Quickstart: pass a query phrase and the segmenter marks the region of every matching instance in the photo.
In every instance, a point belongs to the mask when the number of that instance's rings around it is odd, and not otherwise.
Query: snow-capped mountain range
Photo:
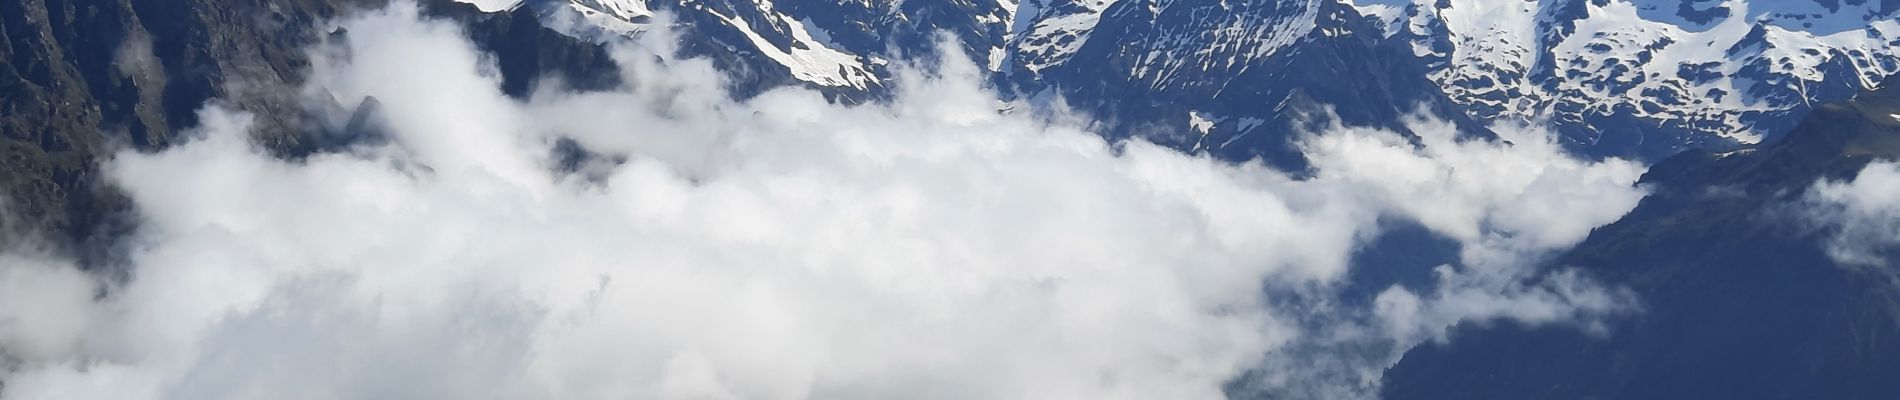
[[[1438,2],[1402,0],[1359,0],[1358,9],[1385,25],[1394,39],[1407,42],[1429,69],[1431,78],[1477,117],[1548,118],[1574,126],[1598,125],[1607,119],[1623,119],[1578,137],[1587,141],[1620,140],[1612,129],[1641,122],[1690,133],[1689,137],[1667,138],[1691,144],[1725,140],[1749,144],[1784,130],[1784,126],[1757,126],[1791,118],[1770,118],[1805,109],[1811,101],[1840,99],[1875,85],[1897,70],[1894,46],[1900,38],[1900,24],[1894,20],[1896,4],[1862,0],[1697,1],[1667,0],[1565,1],[1481,0]]]
[[[995,75],[1002,91],[1025,99],[1055,93],[1112,123],[1106,130],[1231,157],[1274,156],[1294,125],[1288,104],[1326,106],[1347,123],[1385,126],[1421,106],[1454,119],[1549,121],[1577,148],[1603,155],[1663,156],[1688,147],[1733,147],[1774,139],[1814,102],[1844,99],[1900,71],[1900,4],[1871,0],[1304,0],[1246,2],[1227,0],[756,0],[469,0],[492,12],[529,6],[545,19],[587,22],[572,30],[576,35],[631,34],[646,29],[664,12],[709,54],[723,53],[752,86],[804,84],[851,97],[873,95],[887,85],[889,63],[934,52],[937,35],[945,32]]]

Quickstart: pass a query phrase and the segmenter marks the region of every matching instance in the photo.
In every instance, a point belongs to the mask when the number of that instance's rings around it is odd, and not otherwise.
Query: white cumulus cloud
[[[1830,257],[1841,264],[1870,266],[1887,264],[1887,256],[1900,242],[1900,164],[1889,162],[1876,162],[1867,165],[1850,181],[1823,180],[1815,183],[1804,196],[1804,216],[1829,230],[1824,248]]]

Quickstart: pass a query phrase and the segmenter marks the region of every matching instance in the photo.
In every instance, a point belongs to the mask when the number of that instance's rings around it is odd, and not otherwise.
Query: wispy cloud
[[[1882,265],[1888,262],[1886,257],[1900,241],[1900,165],[1889,162],[1876,162],[1868,165],[1850,181],[1823,180],[1815,184],[1803,198],[1803,215],[1828,231],[1825,250],[1837,262],[1849,265]]]

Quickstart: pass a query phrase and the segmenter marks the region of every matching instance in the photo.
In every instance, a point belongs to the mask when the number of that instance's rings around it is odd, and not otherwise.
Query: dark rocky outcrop
[[[197,124],[196,111],[211,100],[256,114],[256,141],[264,147],[290,156],[315,150],[331,137],[296,93],[310,65],[306,50],[325,34],[348,34],[323,31],[324,21],[358,10],[381,6],[387,0],[259,0],[255,1],[25,0],[0,5],[0,142],[0,192],[5,195],[7,212],[21,217],[0,219],[0,230],[35,233],[62,250],[89,259],[98,257],[114,235],[125,232],[129,203],[102,182],[96,166],[108,155],[120,149],[156,149],[179,141],[181,133]],[[445,0],[421,1],[426,13],[464,22],[475,43],[496,55],[506,93],[524,96],[541,76],[558,75],[571,86],[590,88],[617,85],[618,73],[602,46],[568,37],[545,27],[530,12],[482,13],[468,5]],[[354,107],[363,99],[336,99],[341,107]]]

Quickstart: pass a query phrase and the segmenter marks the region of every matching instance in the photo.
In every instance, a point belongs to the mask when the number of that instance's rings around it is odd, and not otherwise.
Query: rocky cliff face
[[[119,202],[96,184],[93,171],[97,158],[113,147],[155,148],[175,140],[181,128],[195,125],[194,109],[212,97],[230,98],[269,115],[283,115],[264,124],[267,143],[281,144],[293,140],[286,129],[295,124],[295,105],[265,84],[298,82],[303,63],[302,48],[314,38],[311,28],[321,17],[335,14],[341,4],[324,1],[223,2],[187,1],[176,4],[130,1],[33,0],[0,5],[0,30],[5,36],[5,47],[0,49],[0,106],[6,110],[0,129],[6,151],[0,182],[12,210],[39,220],[21,222],[67,233],[74,241],[91,234],[86,227],[97,226]]]
[[[1138,134],[1191,151],[1205,151],[1230,159],[1264,158],[1283,166],[1297,166],[1300,160],[1287,141],[1306,124],[1338,119],[1346,124],[1399,128],[1400,116],[1421,107],[1457,118],[1448,101],[1400,49],[1385,45],[1378,29],[1361,18],[1354,9],[1332,1],[1295,1],[1252,3],[1183,1],[1168,2],[1125,1],[1108,8],[1092,34],[1063,64],[1034,72],[1037,81],[1023,84],[1057,93],[1110,121],[1109,132]]]
[[[0,5],[0,32],[6,36],[0,55],[0,105],[0,145],[6,149],[0,163],[0,193],[6,193],[8,210],[26,218],[1,222],[8,230],[40,230],[61,246],[103,245],[116,228],[112,222],[126,209],[125,202],[99,183],[94,172],[102,156],[121,148],[155,149],[180,140],[184,130],[197,124],[196,110],[213,98],[257,114],[258,143],[289,155],[321,144],[311,139],[325,129],[295,97],[309,64],[306,47],[328,34],[346,34],[325,29],[324,21],[347,11],[377,6],[378,0],[277,0],[250,2],[198,0],[179,2],[34,0]],[[478,42],[500,56],[499,66],[510,94],[522,94],[540,77],[551,72],[583,82],[614,78],[603,49],[543,27],[534,15],[523,12],[484,13],[461,3],[430,2],[430,12],[468,21]],[[362,99],[336,99],[340,107],[354,107]]]

